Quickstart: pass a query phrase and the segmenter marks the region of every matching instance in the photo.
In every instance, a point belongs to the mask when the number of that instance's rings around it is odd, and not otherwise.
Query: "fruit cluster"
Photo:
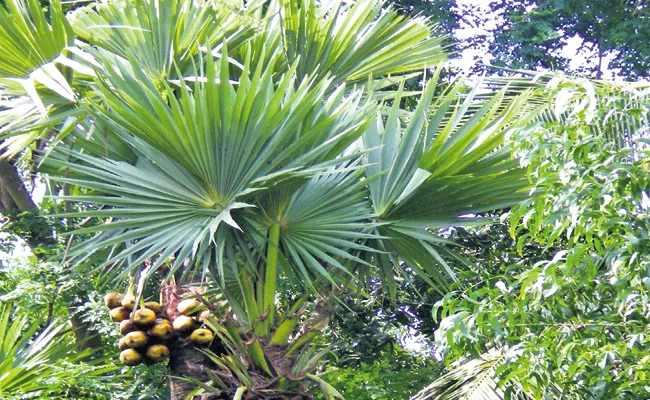
[[[124,336],[119,340],[120,356],[121,362],[128,366],[134,366],[144,362],[148,365],[161,362],[170,357],[170,351],[167,345],[172,340],[188,341],[197,345],[208,344],[213,338],[212,332],[208,329],[200,327],[201,322],[205,321],[209,314],[208,310],[202,310],[202,304],[195,299],[187,299],[178,303],[177,310],[181,314],[171,321],[158,302],[145,302],[140,308],[136,307],[136,300],[134,296],[129,294],[123,296],[115,291],[105,295],[104,300],[106,306],[111,309],[110,314],[112,320],[120,324],[120,333]]]

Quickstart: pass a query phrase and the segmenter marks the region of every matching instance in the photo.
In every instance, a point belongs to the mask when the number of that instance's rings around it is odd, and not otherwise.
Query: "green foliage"
[[[443,307],[437,340],[447,346],[449,359],[478,354],[492,347],[508,349],[508,360],[496,373],[509,384],[518,385],[537,398],[543,398],[551,383],[555,383],[567,398],[642,398],[648,391],[647,375],[650,371],[649,342],[646,335],[650,317],[647,307],[650,253],[647,192],[650,188],[647,159],[650,155],[643,139],[650,107],[645,88],[594,85],[587,81],[553,79],[548,86],[554,94],[555,118],[547,118],[515,137],[517,151],[537,184],[538,195],[513,208],[509,215],[513,248],[498,257],[491,255],[484,258],[487,268],[475,272],[472,285],[459,288],[438,304]],[[539,259],[545,251],[548,259]]]
[[[70,290],[74,283],[70,280],[62,267],[49,263],[40,263],[33,261],[16,262],[18,257],[9,260],[0,272],[0,302],[16,306],[33,316],[35,320],[45,320],[65,315],[64,305],[62,301],[57,300],[57,296],[66,291]]]
[[[362,362],[358,366],[335,369],[331,372],[327,372],[326,378],[347,400],[392,400],[407,399],[441,373],[443,366],[432,359],[419,358],[412,355],[398,346],[392,345],[382,351],[380,357],[372,361]]]
[[[330,324],[324,331],[321,340],[331,350],[323,378],[332,383],[347,399],[405,399],[441,374],[444,369],[443,364],[435,360],[438,355],[435,347],[428,339],[428,335],[433,332],[430,310],[434,300],[440,298],[437,292],[421,279],[412,276],[412,279],[398,279],[397,298],[395,302],[381,294],[380,286],[370,295],[361,297],[357,294],[349,293],[339,295],[340,302],[335,302]]]
[[[91,351],[77,352],[69,345],[70,333],[64,331],[66,325],[58,322],[43,326],[40,320],[34,318],[24,310],[14,310],[5,304],[0,309],[0,365],[0,396],[7,399],[20,398],[43,398],[64,397],[72,393],[76,393],[85,398],[94,398],[94,387],[104,379],[102,386],[110,386],[108,380],[116,368],[111,366],[103,366],[96,360],[90,363],[80,361],[88,358],[92,353]],[[78,374],[90,378],[83,383],[77,379]]]
[[[460,16],[456,13],[458,5],[456,0],[391,0],[386,2],[397,11],[403,13],[414,15],[421,15],[429,18],[438,25],[443,32],[450,36],[454,33],[454,30],[458,28]]]
[[[2,230],[3,234],[0,238],[0,248],[4,251],[9,252],[13,250],[18,239],[21,239],[30,244],[33,254],[39,257],[46,258],[59,253],[62,247],[58,244],[53,235],[53,227],[61,228],[63,227],[51,218],[46,218],[36,211],[9,212],[4,215],[6,219],[2,224]]]
[[[151,400],[168,398],[168,388],[159,384],[165,370],[161,365],[154,369],[142,367],[122,370],[115,363],[118,353],[116,345],[120,336],[114,325],[109,322],[108,312],[103,304],[102,295],[96,292],[91,282],[79,275],[71,272],[68,267],[55,263],[38,262],[33,256],[15,256],[7,255],[0,270],[0,303],[14,305],[12,318],[24,318],[39,329],[45,329],[49,321],[62,321],[74,313],[91,328],[86,333],[101,336],[105,345],[91,350],[77,351],[81,343],[68,331],[61,327],[48,343],[59,348],[65,348],[65,353],[60,350],[48,360],[48,370],[39,370],[37,377],[38,385],[28,387],[27,382],[21,390],[25,394],[3,394],[1,398],[42,398],[73,399],[82,398],[104,400],[110,399]],[[27,324],[22,330],[24,335],[29,335]],[[80,304],[72,309],[70,304]]]

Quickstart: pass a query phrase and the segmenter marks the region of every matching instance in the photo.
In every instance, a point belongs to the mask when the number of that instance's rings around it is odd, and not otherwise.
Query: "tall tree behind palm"
[[[0,49],[0,87],[8,105],[0,114],[5,155],[29,154],[23,150],[46,142],[43,170],[51,179],[74,189],[60,200],[76,202],[83,211],[66,215],[97,218],[97,223],[76,232],[97,234],[66,253],[66,260],[83,263],[98,255],[120,278],[137,277],[136,296],[141,297],[145,281],[161,270],[179,286],[165,285],[165,306],[172,315],[180,294],[200,292],[205,300],[215,293],[223,298],[204,323],[215,335],[216,345],[205,351],[186,345],[171,348],[172,398],[204,391],[214,398],[312,398],[314,387],[320,386],[329,398],[339,394],[314,373],[323,352],[310,344],[327,322],[328,305],[341,290],[381,281],[390,295],[395,296],[395,276],[416,273],[441,292],[454,275],[443,259],[451,254],[437,231],[453,225],[478,222],[475,214],[511,206],[525,197],[526,179],[503,145],[506,134],[531,120],[536,106],[528,91],[515,95],[505,90],[487,94],[468,90],[464,80],[438,86],[439,66],[445,57],[442,40],[425,19],[409,19],[382,8],[382,2],[253,1],[249,2],[150,0],[96,2],[65,15],[54,1],[46,23],[35,0],[10,0],[9,12],[0,11],[0,40],[8,44]],[[403,93],[403,81],[418,77],[424,82],[420,93]],[[400,108],[402,97],[417,95],[421,100],[412,112]]]

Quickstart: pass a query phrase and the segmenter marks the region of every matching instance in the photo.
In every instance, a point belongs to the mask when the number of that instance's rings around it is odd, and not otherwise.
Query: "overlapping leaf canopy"
[[[171,258],[173,272],[209,274],[224,287],[240,281],[243,271],[260,279],[269,247],[277,246],[280,270],[298,284],[310,286],[314,281],[345,282],[348,277],[380,277],[393,289],[395,273],[417,273],[436,287],[443,287],[452,274],[444,259],[453,255],[435,230],[476,221],[478,213],[511,206],[526,196],[527,181],[503,146],[506,134],[531,120],[537,108],[526,91],[515,95],[507,91],[475,94],[463,79],[440,84],[440,69],[425,79],[416,110],[403,109],[401,82],[415,73],[427,72],[444,61],[443,39],[425,19],[407,19],[371,0],[326,2],[274,0],[246,2],[151,0],[122,1],[110,0],[78,9],[68,16],[75,39],[52,63],[50,54],[42,62],[63,73],[64,85],[58,76],[29,92],[0,87],[17,104],[1,111],[12,116],[23,115],[19,105],[59,96],[65,108],[41,101],[38,121],[26,116],[14,126],[0,115],[0,132],[24,145],[45,132],[50,140],[44,167],[53,180],[80,188],[77,195],[59,198],[82,203],[99,223],[76,233],[97,232],[97,236],[80,244],[68,254],[79,262],[90,254],[106,253],[106,263],[120,267],[124,275],[140,269],[145,260],[153,260],[144,272],[146,277]],[[279,226],[278,244],[269,244],[267,239],[274,226]],[[44,32],[48,26],[24,28]]]
[[[65,323],[54,323],[44,327],[41,320],[33,320],[33,316],[22,310],[16,311],[4,303],[0,308],[0,397],[5,398],[17,398],[37,395],[41,392],[47,390],[53,381],[59,380],[63,382],[74,373],[57,364],[61,362],[71,364],[86,359],[94,353],[90,350],[85,350],[75,354],[65,336]],[[115,367],[110,366],[94,368],[90,364],[85,372],[98,376],[114,373]],[[103,361],[100,356],[93,364]]]

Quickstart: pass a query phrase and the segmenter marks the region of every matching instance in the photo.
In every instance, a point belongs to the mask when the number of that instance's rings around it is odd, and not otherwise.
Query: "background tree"
[[[649,55],[650,9],[646,2],[635,0],[608,1],[604,0],[570,0],[564,1],[540,0],[490,2],[488,14],[497,21],[494,28],[488,28],[488,33],[469,40],[469,47],[475,46],[485,41],[489,42],[489,52],[493,59],[492,64],[515,69],[535,70],[539,68],[577,73],[598,79],[602,78],[604,58],[610,58],[609,69],[616,71],[617,75],[630,79],[648,77],[650,73]],[[564,56],[560,52],[570,38],[577,37],[580,41],[576,57],[584,57],[585,63],[573,71],[569,70],[569,63],[574,56]],[[475,23],[479,25],[484,17],[479,15]]]
[[[648,77],[649,73],[648,57],[650,53],[648,36],[650,16],[647,2],[636,0],[576,0],[556,1],[552,0],[496,1],[479,3],[466,1],[427,0],[421,1],[391,1],[396,8],[412,15],[422,14],[440,23],[441,28],[453,38],[454,50],[461,54],[465,49],[477,54],[474,61],[483,61],[495,66],[513,69],[536,70],[558,70],[600,79],[606,66],[614,75],[631,80]],[[577,52],[567,55],[562,52],[569,42],[577,43]],[[475,72],[485,71],[485,66],[479,65],[473,68]],[[571,67],[571,62],[577,58],[584,61]]]
[[[633,398],[645,396],[649,362],[645,331],[650,319],[646,309],[648,252],[647,244],[648,176],[647,130],[649,105],[646,86],[621,86],[557,78],[548,83],[555,95],[555,117],[533,126],[515,139],[522,159],[537,182],[541,194],[517,206],[509,213],[512,248],[501,255],[494,266],[476,273],[474,286],[460,288],[440,302],[443,311],[437,338],[448,347],[452,359],[470,353],[478,354],[492,348],[508,350],[508,361],[495,371],[505,381],[515,381],[536,398],[544,398],[551,384],[557,384],[563,395],[573,398]],[[495,258],[491,254],[484,263],[490,265]]]
[[[462,13],[458,11],[459,5],[457,0],[435,0],[431,1],[425,0],[394,0],[386,2],[397,11],[408,15],[415,16],[419,15],[426,16],[439,25],[440,32],[453,36],[454,32],[459,28],[459,21],[462,17]]]

